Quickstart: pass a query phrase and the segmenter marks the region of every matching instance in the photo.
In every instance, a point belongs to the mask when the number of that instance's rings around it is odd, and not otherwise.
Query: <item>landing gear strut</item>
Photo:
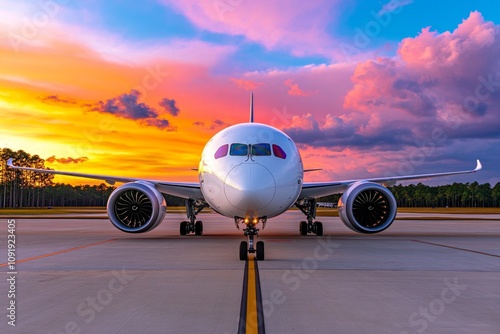
[[[198,200],[190,199],[186,199],[186,211],[187,217],[190,221],[182,221],[180,224],[180,235],[186,235],[192,233],[196,235],[203,235],[203,225],[202,221],[197,221],[196,218],[197,214],[203,210],[203,208],[208,206],[206,202]]]
[[[317,203],[316,199],[312,198],[307,198],[309,199],[304,199],[300,201],[295,204],[307,217],[307,221],[301,221],[299,226],[300,234],[302,235],[306,235],[309,233],[313,233],[319,236],[323,236],[323,226],[322,222],[315,221],[316,215],[316,208]]]
[[[247,227],[243,229],[244,235],[248,237],[248,241],[243,241],[240,243],[239,254],[239,258],[243,261],[248,259],[248,253],[252,254],[255,253],[255,259],[261,261],[265,259],[264,250],[264,241],[259,241],[254,245],[254,237],[259,235],[258,234],[259,229],[255,227],[259,222],[263,222],[263,230],[265,226],[268,217],[256,218],[251,220],[238,217],[235,217],[235,224],[239,230],[239,223],[244,223]]]

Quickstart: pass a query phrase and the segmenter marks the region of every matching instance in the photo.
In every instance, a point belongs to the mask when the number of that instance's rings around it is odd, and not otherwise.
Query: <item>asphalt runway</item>
[[[414,220],[412,216],[403,216],[387,230],[377,235],[361,235],[350,231],[336,217],[318,217],[324,224],[324,237],[299,236],[298,224],[304,218],[300,212],[291,211],[268,222],[259,239],[266,243],[266,260],[258,262],[262,317],[258,319],[268,333],[500,333],[500,216],[475,216],[467,220]],[[95,217],[85,219],[19,218],[15,220],[16,249],[15,284],[11,284],[7,257],[8,219],[0,218],[0,269],[3,277],[0,282],[0,305],[3,311],[0,323],[0,333],[238,333],[246,263],[238,260],[238,246],[244,237],[231,220],[215,214],[199,214],[204,223],[204,236],[178,236],[179,222],[185,218],[182,213],[167,214],[164,222],[154,231],[140,235],[126,234],[115,229],[108,220]],[[15,327],[9,325],[8,310],[11,300],[15,301]],[[8,297],[13,287],[15,298]]]

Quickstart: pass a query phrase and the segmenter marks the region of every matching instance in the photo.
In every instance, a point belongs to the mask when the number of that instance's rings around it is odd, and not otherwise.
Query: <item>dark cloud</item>
[[[216,130],[216,129],[228,126],[229,124],[219,119],[215,119],[214,121],[213,119],[208,127],[208,129],[212,130]],[[198,121],[191,123],[196,126],[200,126],[204,127],[206,124],[205,122],[201,121]]]
[[[164,130],[170,131],[174,131],[178,128],[172,126],[168,120],[164,119],[146,119],[144,122],[144,124],[158,128]]]
[[[44,97],[38,98],[41,102],[48,104],[55,104],[70,105],[74,105],[78,103],[74,100],[70,98],[62,98],[57,95],[49,95]]]
[[[93,111],[112,114],[124,118],[138,120],[136,119],[157,118],[158,114],[154,108],[150,107],[144,103],[139,103],[138,100],[141,95],[139,91],[135,90],[131,90],[130,93],[126,93],[122,94],[117,97],[106,100],[105,102],[101,101],[94,105]]]
[[[168,113],[173,116],[177,116],[179,114],[180,110],[176,104],[176,101],[173,99],[163,98],[159,103],[160,106]]]
[[[86,157],[82,157],[74,158],[70,157],[64,158],[57,158],[54,156],[52,156],[44,160],[50,163],[59,162],[57,163],[65,164],[76,163],[74,164],[81,163],[82,163],[88,160],[88,158]]]
[[[156,109],[142,102],[138,102],[141,95],[139,91],[135,90],[131,90],[130,93],[125,93],[105,101],[100,101],[94,104],[89,105],[85,105],[86,109],[90,111],[111,114],[119,117],[138,121],[141,124],[148,126],[152,126],[162,130],[175,131],[175,127],[171,126],[170,122],[166,119],[162,119]],[[160,103],[160,106],[167,99],[163,99]],[[175,105],[175,100],[168,100],[173,102],[174,107]]]
[[[229,124],[219,119],[216,119],[212,121],[210,128],[212,130],[227,126],[229,125]]]
[[[413,132],[410,128],[400,125],[391,127],[392,131],[374,131],[370,133],[360,133],[360,129],[356,127],[353,123],[345,121],[338,117],[327,115],[325,120],[320,123],[310,113],[301,117],[293,116],[293,121],[290,127],[283,129],[296,143],[316,147],[323,147],[344,149],[345,148],[355,148],[363,150],[376,147],[388,150],[397,150],[407,145],[413,144],[414,136]]]

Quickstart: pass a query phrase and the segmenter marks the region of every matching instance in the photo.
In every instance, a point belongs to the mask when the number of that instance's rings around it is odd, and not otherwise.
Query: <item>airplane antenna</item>
[[[250,122],[253,123],[254,121],[254,115],[253,98],[253,92],[251,93],[250,102]]]

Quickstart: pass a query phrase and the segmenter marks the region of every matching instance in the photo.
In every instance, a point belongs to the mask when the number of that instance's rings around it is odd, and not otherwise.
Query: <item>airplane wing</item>
[[[14,169],[31,171],[41,173],[62,175],[78,177],[101,180],[109,184],[113,185],[117,182],[123,183],[141,181],[147,182],[153,184],[157,190],[163,193],[184,198],[190,198],[199,199],[203,198],[199,183],[179,182],[174,182],[151,180],[136,178],[130,178],[92,174],[70,172],[40,169],[25,167],[21,167],[13,165],[13,160],[11,157],[6,164],[10,167]]]
[[[393,186],[399,181],[403,181],[425,179],[429,179],[437,177],[471,173],[474,173],[482,169],[481,161],[477,160],[476,168],[472,170],[438,173],[402,176],[386,177],[366,179],[350,180],[327,182],[322,182],[304,183],[299,198],[315,198],[343,192],[352,184],[359,181],[367,181],[381,184],[385,186]]]

